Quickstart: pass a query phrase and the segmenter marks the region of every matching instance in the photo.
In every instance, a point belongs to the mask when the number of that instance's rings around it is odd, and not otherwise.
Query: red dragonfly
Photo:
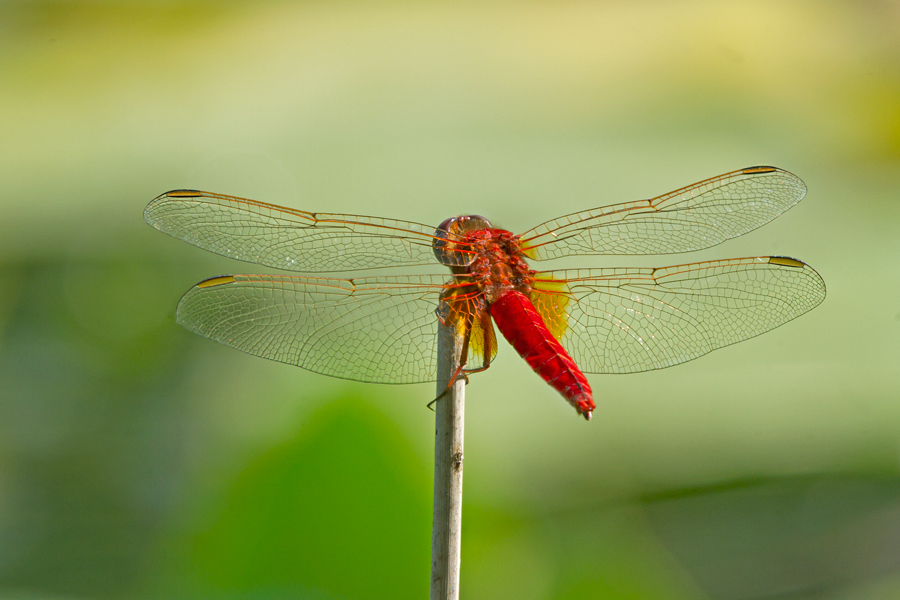
[[[177,321],[190,330],[242,351],[335,377],[359,381],[396,384],[435,381],[437,374],[436,342],[438,323],[450,323],[463,338],[465,373],[486,369],[497,354],[497,342],[492,321],[534,370],[589,420],[595,406],[585,373],[631,373],[672,366],[773,329],[817,306],[825,297],[825,283],[811,267],[791,257],[763,256],[702,262],[659,268],[610,268],[534,271],[527,262],[577,255],[635,255],[688,252],[707,248],[748,232],[774,219],[805,197],[806,186],[797,176],[778,168],[761,166],[732,171],[651,199],[600,207],[547,221],[520,235],[494,228],[481,216],[451,217],[436,228],[418,223],[374,217],[300,211],[242,198],[192,190],[174,190],[158,196],[145,208],[144,219],[156,229],[217,254],[282,270],[309,273],[351,271],[438,263],[450,268],[450,274],[371,276],[344,279],[286,275],[227,275],[204,280],[186,293],[177,306]]]

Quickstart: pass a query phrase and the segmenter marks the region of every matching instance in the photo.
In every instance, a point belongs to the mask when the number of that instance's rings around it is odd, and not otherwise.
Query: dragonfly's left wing
[[[344,279],[267,275],[228,275],[208,279],[191,288],[179,302],[176,313],[178,322],[191,331],[250,354],[293,365],[321,374],[357,381],[394,384],[436,381],[436,345],[438,321],[435,311],[439,304],[439,296],[446,286],[446,276],[436,275],[368,277]],[[470,367],[480,366],[478,351],[485,345],[480,331],[472,331]],[[471,323],[464,313],[453,317],[459,324]],[[465,301],[456,303],[460,311],[465,311]],[[461,327],[460,334],[468,333]]]
[[[817,306],[825,298],[825,283],[816,271],[801,261],[784,257],[752,257],[696,263],[662,268],[621,268],[566,270],[538,272],[531,298],[547,324],[583,371],[589,373],[631,373],[668,367],[694,359],[715,349],[748,339],[780,326]]]
[[[799,202],[806,195],[806,185],[796,176],[777,167],[759,167],[747,168],[717,176],[651,199],[612,205],[572,214],[546,222],[521,235],[522,246],[528,256],[538,261],[572,255],[620,255],[680,253],[704,249],[741,235],[766,224]]]
[[[412,222],[364,216],[310,212],[287,208],[243,198],[193,190],[174,190],[161,195],[150,202],[143,213],[146,222],[157,229],[201,248],[227,257],[289,271],[312,272],[330,272],[401,266],[432,264],[436,262],[432,249],[434,227]]]

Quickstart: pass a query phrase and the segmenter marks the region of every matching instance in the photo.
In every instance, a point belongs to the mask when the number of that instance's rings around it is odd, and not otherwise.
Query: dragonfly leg
[[[462,378],[468,385],[468,374],[484,371],[489,367],[490,357],[490,349],[486,349],[486,356],[484,366],[472,369],[464,369],[468,359],[469,344],[472,327],[472,322],[470,317],[466,322],[463,342],[461,352],[461,357],[460,364],[452,375],[446,388],[434,399],[426,405],[428,409],[434,411],[433,406],[437,401],[447,394],[453,385]],[[441,321],[442,325],[446,325],[445,320],[441,319],[442,313],[436,310]],[[484,311],[482,318],[491,318]]]
[[[450,379],[450,381],[444,391],[427,404],[427,408],[433,411],[432,407],[437,401],[448,393],[451,388],[460,378],[460,373],[468,385],[468,378],[466,374],[469,372],[476,372],[484,369],[466,370],[463,369],[465,363],[459,365]]]
[[[468,375],[470,374],[479,373],[485,371],[489,368],[489,364],[484,366],[470,369],[464,369],[461,371],[462,377],[468,384]]]

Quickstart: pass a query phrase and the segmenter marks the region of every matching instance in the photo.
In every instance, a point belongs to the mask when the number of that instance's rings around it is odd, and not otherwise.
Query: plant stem
[[[465,382],[461,378],[448,388],[451,378],[459,367],[463,340],[457,335],[454,327],[440,325],[438,336],[438,371],[437,394],[441,395],[436,403],[435,464],[431,583],[430,600],[458,600],[459,594],[464,425],[464,402]]]

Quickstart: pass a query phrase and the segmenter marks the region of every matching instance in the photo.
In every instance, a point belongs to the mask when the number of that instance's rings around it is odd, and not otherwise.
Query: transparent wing
[[[655,254],[689,252],[710,247],[764,225],[800,201],[806,195],[806,186],[797,176],[775,167],[750,167],[699,182],[653,199],[612,205],[572,214],[544,223],[521,235],[522,242],[528,256],[538,260],[551,259],[569,255],[622,254]]]
[[[186,293],[177,306],[177,321],[189,330],[250,354],[298,366],[314,372],[350,380],[383,383],[416,383],[436,380],[436,338],[438,322],[434,312],[446,276],[372,277],[353,279],[334,279],[262,275],[234,275],[214,278],[201,282]]]
[[[436,263],[431,247],[435,227],[410,222],[362,216],[306,212],[236,197],[191,190],[175,190],[161,195],[150,202],[143,213],[146,222],[157,229],[201,248],[227,257],[289,271],[317,272],[340,271]]]
[[[718,348],[748,339],[775,328],[810,310],[823,301],[826,292],[823,280],[811,267],[797,260],[783,257],[755,257],[696,263],[655,269],[621,268],[548,271],[537,273],[532,299],[554,333],[582,370],[589,373],[630,373],[663,368],[691,360]]]

